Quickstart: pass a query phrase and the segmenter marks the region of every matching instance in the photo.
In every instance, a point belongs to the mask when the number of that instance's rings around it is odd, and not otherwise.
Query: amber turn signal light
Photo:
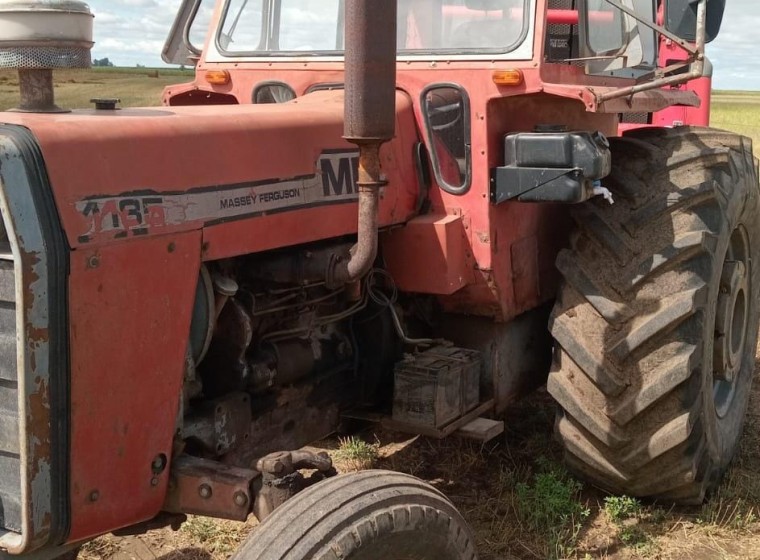
[[[493,82],[498,85],[503,86],[518,86],[523,84],[524,78],[522,71],[518,69],[510,69],[508,70],[498,70],[493,73]]]
[[[231,77],[229,71],[225,70],[212,70],[205,73],[205,78],[208,83],[212,85],[226,85],[230,83]]]

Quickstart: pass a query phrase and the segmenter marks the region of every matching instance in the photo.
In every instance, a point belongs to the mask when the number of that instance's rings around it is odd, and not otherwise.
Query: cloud
[[[727,4],[726,11],[721,32],[717,39],[708,46],[707,53],[715,68],[714,79],[714,88],[721,89],[760,90],[760,59],[756,57],[757,45],[757,35],[760,28],[760,11],[757,0],[729,0]]]
[[[138,64],[150,66],[163,66],[160,56],[163,45],[170,30],[181,0],[168,0],[160,2],[156,0],[89,0],[88,3],[95,16],[93,58],[108,57],[114,64],[122,66],[134,66]]]
[[[89,0],[89,4],[95,15],[95,46],[93,52],[95,58],[109,57],[116,65],[133,66],[139,64],[151,66],[161,66],[160,53],[181,0]],[[722,31],[718,38],[708,46],[708,55],[715,67],[714,86],[720,89],[749,89],[760,90],[760,57],[755,56],[757,49],[757,36],[760,29],[760,8],[757,0],[729,0],[727,6]],[[291,17],[302,20],[304,15],[291,12]],[[210,0],[204,0],[204,5],[207,9],[214,3]]]

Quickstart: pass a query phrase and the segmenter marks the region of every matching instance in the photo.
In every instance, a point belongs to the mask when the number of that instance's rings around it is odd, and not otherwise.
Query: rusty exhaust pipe
[[[351,251],[349,259],[335,262],[329,275],[329,283],[338,286],[357,281],[368,273],[377,255],[379,219],[379,190],[385,183],[381,175],[380,146],[395,136],[395,112],[397,0],[345,0],[345,41],[345,119],[344,138],[360,148],[359,171],[357,185],[359,195],[358,226],[358,241]]]

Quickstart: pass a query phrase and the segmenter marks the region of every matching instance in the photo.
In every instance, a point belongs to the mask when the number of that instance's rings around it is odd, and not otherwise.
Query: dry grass
[[[84,545],[79,555],[81,560],[163,560],[223,560],[229,557],[233,551],[237,549],[256,524],[255,518],[246,523],[217,520],[202,517],[190,516],[185,524],[176,532],[166,529],[152,531],[144,535],[124,537],[105,536]]]

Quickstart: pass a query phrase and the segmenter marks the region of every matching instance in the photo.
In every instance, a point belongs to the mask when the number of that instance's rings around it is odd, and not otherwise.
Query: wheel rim
[[[719,291],[716,307],[715,334],[713,350],[713,391],[716,413],[719,418],[724,418],[731,408],[742,373],[742,364],[746,346],[750,299],[749,291],[751,270],[748,258],[748,245],[746,233],[740,226],[733,232],[723,265]]]

